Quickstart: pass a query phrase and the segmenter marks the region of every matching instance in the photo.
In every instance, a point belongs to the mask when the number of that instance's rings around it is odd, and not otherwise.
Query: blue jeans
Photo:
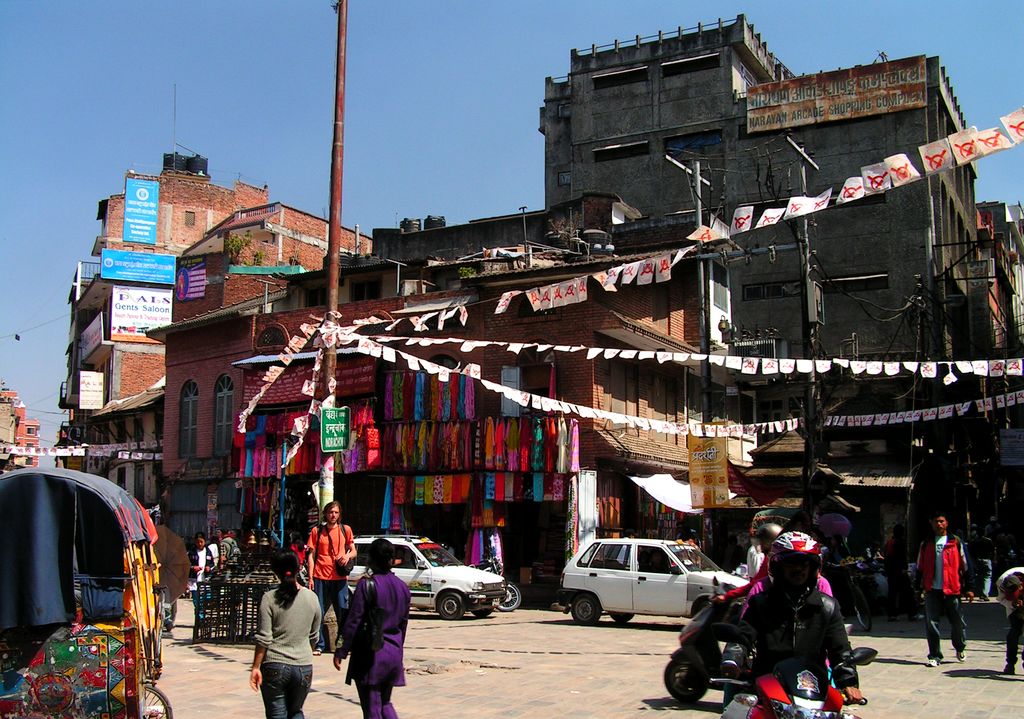
[[[943,656],[940,647],[940,636],[939,623],[943,615],[947,618],[951,626],[951,638],[954,649],[958,652],[964,652],[966,644],[965,622],[961,612],[959,597],[946,595],[940,590],[928,590],[925,595],[925,616],[926,636],[928,644],[928,658],[941,660]]]
[[[300,666],[274,662],[264,662],[261,666],[262,678],[261,693],[265,708],[266,719],[304,719],[302,708],[311,685],[312,673],[312,665]]]
[[[322,615],[322,619],[326,617],[327,610],[329,606],[333,607],[337,624],[338,636],[338,646],[340,646],[340,640],[341,632],[347,613],[349,597],[349,590],[346,580],[328,580],[314,579],[314,591],[318,599]],[[321,651],[326,650],[329,642],[329,635],[327,625],[322,621],[320,637],[315,648]]]

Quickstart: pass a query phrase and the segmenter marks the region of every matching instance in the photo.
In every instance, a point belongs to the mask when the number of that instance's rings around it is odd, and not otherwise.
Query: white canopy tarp
[[[690,485],[676,481],[670,474],[656,474],[648,477],[630,476],[631,480],[659,502],[675,510],[695,514],[702,513],[703,509],[695,509],[692,504]],[[729,492],[730,498],[736,496],[733,492]]]
[[[691,499],[690,485],[676,481],[670,474],[656,474],[648,477],[630,476],[631,480],[659,502],[678,511],[697,514],[702,512],[702,509],[694,509]]]

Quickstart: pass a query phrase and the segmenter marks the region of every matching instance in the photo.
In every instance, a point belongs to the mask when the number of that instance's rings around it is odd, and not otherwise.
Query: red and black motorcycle
[[[854,715],[845,710],[845,698],[841,691],[831,685],[827,668],[801,657],[794,657],[778,662],[771,673],[755,678],[751,681],[716,679],[714,683],[729,683],[741,685],[730,703],[723,710],[722,719],[857,719]],[[850,650],[843,658],[841,664],[859,666],[869,664],[877,655],[877,650],[865,647]],[[714,628],[715,637],[721,641],[743,643],[743,637],[734,625],[716,624]],[[863,699],[858,704],[866,704],[867,700]]]

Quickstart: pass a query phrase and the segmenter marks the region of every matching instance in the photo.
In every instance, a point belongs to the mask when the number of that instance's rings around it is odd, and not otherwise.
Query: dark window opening
[[[557,116],[560,118],[567,118],[571,117],[571,105],[568,103],[560,103],[557,108]]]
[[[327,303],[327,287],[322,287],[320,288],[312,288],[306,290],[306,307],[314,307],[325,306]]]
[[[350,292],[350,301],[354,302],[359,301],[377,299],[381,298],[381,279],[369,280],[356,282],[352,282]]]
[[[719,309],[725,311],[729,310],[728,296],[729,280],[727,267],[713,262],[712,267],[713,300],[714,306]]]
[[[769,282],[746,285],[743,288],[743,300],[745,301],[782,298],[787,297],[796,297],[800,295],[800,281],[791,281],[789,282]]]
[[[842,277],[834,277],[829,281],[823,283],[823,289],[825,293],[855,292],[889,289],[889,278],[888,273],[871,273]]]
[[[557,173],[557,186],[569,186],[571,183],[571,172],[565,171]]]
[[[667,77],[701,71],[720,67],[720,53],[713,53],[695,57],[663,62],[661,65],[662,76]]]
[[[607,389],[608,401],[608,411],[635,416],[638,414],[639,378],[638,368],[636,364],[614,361],[609,363],[609,381]]]
[[[632,157],[641,156],[649,154],[649,144],[647,140],[636,142],[611,145],[593,149],[594,162],[599,162],[622,159]]]
[[[721,130],[715,129],[671,137],[665,139],[665,149],[667,153],[679,152],[683,151],[694,152],[700,151],[706,148],[722,144],[722,134]]]
[[[648,71],[647,67],[634,68],[605,73],[593,76],[593,88],[597,90],[625,85],[640,82],[645,82],[648,78]]]

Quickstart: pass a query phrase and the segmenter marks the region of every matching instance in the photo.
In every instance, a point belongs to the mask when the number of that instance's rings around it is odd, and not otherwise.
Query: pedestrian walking
[[[1009,625],[1006,641],[1006,658],[1003,674],[1015,675],[1015,670],[1022,632],[1024,632],[1024,566],[1017,566],[1010,569],[1000,575],[996,583],[998,601],[1006,608]],[[1024,663],[1024,654],[1021,661]]]
[[[341,505],[336,500],[324,505],[324,522],[311,530],[307,543],[308,552],[306,563],[310,587],[315,593],[320,603],[321,612],[324,617],[329,607],[333,607],[339,634],[345,620],[350,594],[347,584],[347,571],[343,574],[338,570],[356,558],[354,537],[351,527],[341,524]],[[321,634],[313,653],[318,656],[326,649],[330,639],[325,623],[321,629]]]
[[[934,538],[921,542],[917,562],[924,597],[928,651],[927,666],[937,667],[943,658],[940,646],[939,622],[944,615],[951,625],[951,638],[958,662],[966,661],[966,624],[962,614],[960,600],[961,586],[969,586],[967,558],[960,537],[948,534],[948,522],[944,512],[934,512],[930,520]],[[973,592],[966,592],[968,599],[973,599]]]
[[[319,637],[322,617],[320,605],[315,594],[307,588],[301,587],[297,581],[300,565],[297,557],[291,550],[280,550],[272,557],[271,567],[279,581],[278,587],[265,593],[261,598],[253,662],[250,675],[250,687],[261,692],[267,719],[303,719],[304,715],[302,709],[312,681],[312,648]]]
[[[195,610],[196,620],[204,618],[199,588],[199,584],[208,579],[210,574],[214,571],[216,566],[214,554],[206,544],[206,536],[200,532],[195,534],[192,547],[188,553],[190,568],[188,581],[187,585],[192,597]]]
[[[238,559],[240,555],[240,549],[234,531],[229,529],[224,535],[221,542],[220,558],[222,567],[226,566],[230,563]]]
[[[901,613],[905,613],[910,621],[917,618],[918,606],[908,571],[908,566],[905,528],[901,523],[893,526],[891,538],[887,541],[883,553],[883,564],[888,586],[887,607],[889,621],[896,621]]]
[[[364,719],[397,719],[397,714],[391,702],[392,688],[405,685],[403,657],[411,597],[410,591],[406,584],[391,572],[394,560],[394,547],[386,538],[378,538],[371,543],[368,553],[368,575],[363,577],[357,585],[350,610],[341,631],[342,641],[334,656],[334,667],[339,670],[344,659],[349,657],[346,684],[356,683]],[[379,647],[375,650],[370,637],[359,636],[371,614],[379,636]]]
[[[975,525],[972,537],[968,545],[969,552],[974,562],[974,574],[975,580],[973,588],[976,596],[983,601],[987,601],[991,593],[991,582],[993,575],[993,563],[995,546],[991,538],[978,533]]]

